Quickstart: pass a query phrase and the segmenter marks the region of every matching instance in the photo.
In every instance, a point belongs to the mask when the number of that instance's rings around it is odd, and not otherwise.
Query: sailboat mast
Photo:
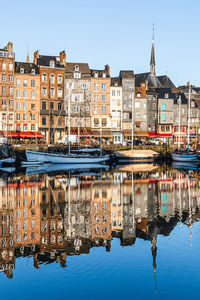
[[[69,90],[69,94],[68,109],[68,152],[70,155],[70,135],[71,131],[70,120],[71,115],[70,117],[71,101],[70,100],[71,96],[70,89]]]
[[[188,148],[189,150],[190,140],[190,104],[191,98],[190,100],[191,96],[190,83],[189,84],[189,90],[188,105]]]
[[[181,116],[180,111],[181,107],[180,106],[181,101],[181,97],[179,94],[178,104],[179,102],[179,132],[178,145],[178,150],[180,147],[180,118]]]

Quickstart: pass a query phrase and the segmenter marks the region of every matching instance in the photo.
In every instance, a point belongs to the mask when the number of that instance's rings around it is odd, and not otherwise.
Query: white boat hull
[[[39,152],[30,150],[26,150],[26,157],[28,162],[41,162],[46,163],[65,164],[85,164],[102,163],[107,161],[110,159],[109,155],[105,155],[101,157],[95,157],[84,155],[79,155],[69,154],[71,155],[59,153]]]

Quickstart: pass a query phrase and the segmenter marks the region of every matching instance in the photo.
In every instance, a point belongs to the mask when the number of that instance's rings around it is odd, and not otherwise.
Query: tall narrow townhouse
[[[47,143],[54,143],[64,135],[65,116],[64,103],[64,76],[65,70],[66,56],[65,51],[60,52],[60,56],[52,56],[40,55],[38,51],[34,51],[34,63],[39,67],[40,73],[40,116],[39,129],[44,136]]]
[[[65,124],[67,129],[70,128],[70,134],[76,134],[80,133],[80,140],[86,140],[90,138],[91,130],[91,99],[90,95],[91,83],[91,76],[89,67],[88,63],[68,63],[67,61],[65,69],[65,102],[66,116],[66,120]],[[70,118],[69,115],[69,103],[70,105]],[[69,125],[70,121],[70,126]]]
[[[144,138],[148,137],[147,126],[147,97],[146,88],[145,84],[142,84],[141,87],[136,87],[135,89],[135,93],[134,112],[134,136],[141,138],[146,137]]]
[[[171,138],[172,136],[173,116],[174,94],[171,91],[171,89],[165,88],[159,88],[157,89],[158,95],[158,126],[157,133],[159,137],[164,138]]]
[[[179,123],[180,125],[180,141],[181,143],[186,142],[187,134],[188,118],[187,120],[188,108],[188,102],[186,97],[184,93],[175,93],[174,96],[173,115],[173,137],[174,143],[178,143],[179,139]],[[180,113],[179,111],[180,109]]]
[[[0,49],[0,130],[7,131],[11,131],[15,130],[14,121],[14,72],[15,54],[13,51],[13,45],[10,41],[3,49]],[[12,135],[10,132],[8,136]],[[4,135],[6,135],[5,132]]]
[[[111,78],[110,95],[110,101],[111,121],[111,130],[113,138],[113,143],[116,144],[122,144],[123,140],[122,127],[122,83],[120,78],[118,77],[113,77],[115,78]]]
[[[110,69],[108,65],[106,65],[104,70],[97,70],[91,69],[91,95],[92,117],[92,129],[95,139],[99,140],[100,138],[101,130],[102,132],[103,141],[105,142],[112,139],[111,131],[110,130],[111,126],[110,117],[110,81],[111,83],[110,74]]]
[[[16,62],[15,65],[15,110],[16,130],[19,134],[20,137],[42,137],[39,131],[40,101],[40,78],[39,69],[36,65],[32,63],[22,62]]]
[[[122,106],[123,115],[122,119],[122,123],[124,139],[126,140],[130,139],[130,136],[132,128],[134,121],[132,117],[132,104],[134,101],[135,81],[135,79],[134,72],[130,70],[126,70],[124,71],[120,71],[119,77],[121,78],[122,82],[122,91],[123,95]]]

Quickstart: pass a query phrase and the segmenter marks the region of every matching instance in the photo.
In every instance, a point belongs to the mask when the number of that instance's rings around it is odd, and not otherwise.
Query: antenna
[[[152,38],[154,41],[155,35],[155,23],[153,23],[153,28],[152,29],[153,33]]]

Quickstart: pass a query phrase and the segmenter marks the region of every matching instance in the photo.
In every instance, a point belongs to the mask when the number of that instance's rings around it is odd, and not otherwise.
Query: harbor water
[[[3,175],[0,179],[0,293],[2,299],[76,299],[189,299],[198,298],[200,279],[200,262],[199,258],[200,248],[200,186],[198,169],[181,169],[166,167],[160,167],[152,164],[138,165],[119,166],[111,169],[99,166],[95,168],[77,169],[57,170],[49,167],[50,173],[39,167],[25,169],[21,172],[9,176]]]

